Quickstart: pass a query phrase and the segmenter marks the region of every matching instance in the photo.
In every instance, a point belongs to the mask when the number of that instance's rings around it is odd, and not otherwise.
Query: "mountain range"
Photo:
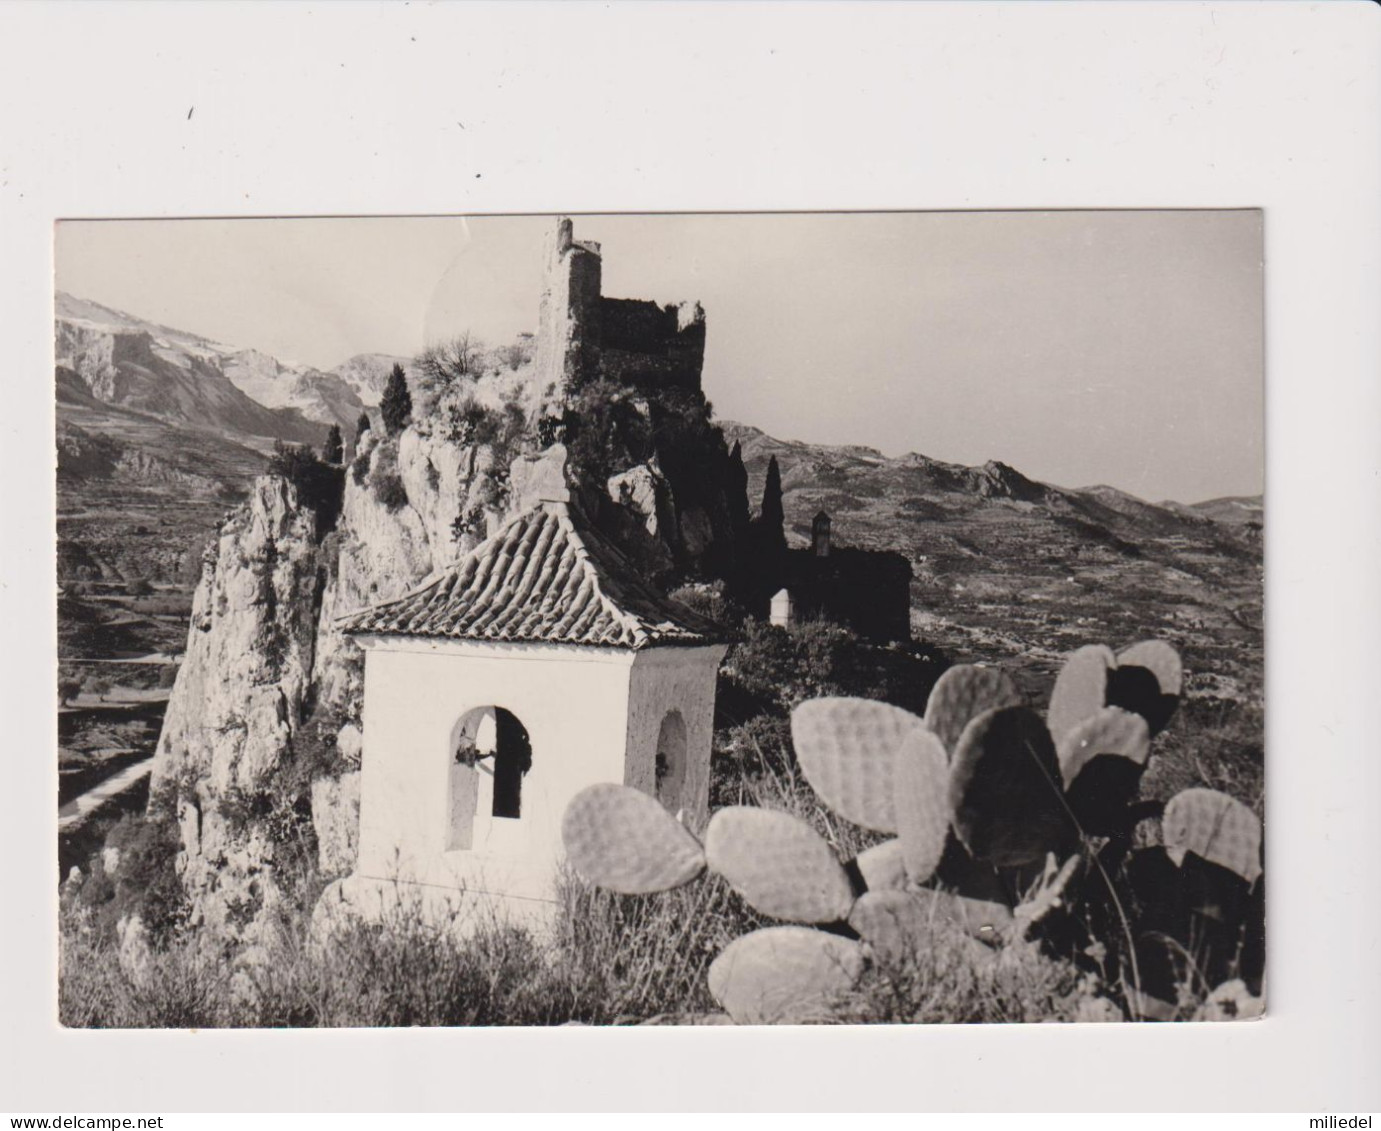
[[[75,378],[92,398],[109,405],[133,410],[179,425],[213,430],[260,445],[266,440],[319,443],[333,422],[349,437],[361,413],[377,405],[392,365],[408,360],[378,353],[354,356],[329,372],[280,360],[258,350],[226,345],[189,332],[174,329],[58,291],[55,306],[56,357],[59,380]]]
[[[1201,667],[1232,681],[1259,671],[1261,600],[1261,498],[1223,498],[1192,505],[1148,502],[1106,485],[1072,489],[1041,483],[998,461],[971,468],[912,453],[892,458],[862,445],[833,446],[778,440],[749,425],[720,421],[729,443],[740,443],[753,497],[760,493],[770,458],[781,466],[788,537],[806,545],[815,513],[829,511],[838,543],[903,552],[913,564],[913,630],[961,655],[1026,654],[1042,665],[1090,638],[1120,639],[1162,633],[1182,642]],[[230,502],[241,500],[275,440],[319,444],[333,421],[351,441],[357,416],[375,406],[392,364],[408,362],[385,354],[361,354],[328,371],[286,363],[260,351],[229,346],[60,293],[56,319],[60,575],[72,578],[152,577],[168,581],[195,576],[201,547]]]

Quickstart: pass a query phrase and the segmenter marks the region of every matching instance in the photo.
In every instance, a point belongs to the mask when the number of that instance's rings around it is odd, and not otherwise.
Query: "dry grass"
[[[69,1027],[126,1028],[479,1026],[637,1023],[654,1018],[683,1017],[715,1009],[704,984],[707,966],[730,939],[756,925],[756,919],[720,880],[712,880],[659,896],[623,897],[596,890],[569,876],[559,887],[563,907],[555,940],[539,940],[526,930],[491,921],[467,924],[463,932],[404,903],[381,923],[349,922],[338,927],[326,942],[314,937],[307,915],[295,909],[280,908],[260,945],[236,950],[211,947],[191,930],[134,959],[77,912],[69,910],[63,921],[59,1019]]]

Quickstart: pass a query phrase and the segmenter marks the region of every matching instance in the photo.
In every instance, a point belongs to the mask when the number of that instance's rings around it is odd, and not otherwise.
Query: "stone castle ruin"
[[[693,566],[690,577],[725,582],[729,595],[752,615],[768,620],[771,597],[784,588],[792,597],[793,619],[827,619],[847,626],[867,637],[882,640],[909,640],[911,567],[902,554],[859,549],[833,544],[827,515],[818,516],[810,548],[788,549],[779,473],[770,470],[759,515],[750,518],[747,474],[738,444],[732,451],[707,449],[678,468],[677,452],[659,452],[648,468],[612,477],[608,484],[611,500],[637,508],[648,528],[682,545]],[[611,298],[602,295],[602,257],[599,243],[575,240],[572,220],[561,217],[548,238],[536,353],[538,376],[549,396],[568,399],[601,380],[646,395],[682,393],[703,404],[702,377],[706,337],[706,314],[698,301],[661,305],[653,301]],[[716,505],[667,518],[664,496],[668,482],[678,496],[710,496]]]
[[[698,301],[662,306],[652,301],[608,298],[602,295],[602,257],[599,243],[574,240],[572,220],[561,217],[547,241],[545,281],[540,303],[537,354],[538,377],[545,386],[566,395],[600,378],[637,389],[677,389],[700,393],[706,331],[704,312]]]

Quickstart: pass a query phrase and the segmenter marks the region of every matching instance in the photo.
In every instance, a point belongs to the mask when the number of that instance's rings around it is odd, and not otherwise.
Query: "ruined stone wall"
[[[599,309],[602,372],[605,378],[614,382],[639,387],[673,387],[691,390],[700,390],[705,344],[705,322],[703,310],[697,302],[662,307],[651,301],[602,298]]]
[[[795,600],[799,616],[821,617],[846,626],[865,637],[879,641],[910,640],[910,589],[912,569],[904,554],[836,546],[826,558],[806,549],[788,551],[784,579]]]

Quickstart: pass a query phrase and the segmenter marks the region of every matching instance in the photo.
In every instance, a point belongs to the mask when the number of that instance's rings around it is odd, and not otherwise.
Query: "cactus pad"
[[[895,812],[907,875],[913,882],[923,883],[934,873],[944,851],[950,820],[948,789],[949,770],[946,752],[939,738],[926,727],[915,729],[906,739],[896,759],[896,783]]]
[[[698,841],[653,798],[627,786],[601,782],[584,789],[571,800],[562,820],[562,836],[568,859],[580,875],[606,889],[623,894],[644,894],[669,890],[691,881],[703,871],[706,859]]]
[[[1162,640],[1150,640],[1133,644],[1116,655],[1117,667],[1137,666],[1148,669],[1155,675],[1161,694],[1178,696],[1182,693],[1183,671],[1181,658],[1173,646]]]
[[[1135,798],[1150,751],[1150,729],[1142,715],[1109,706],[1078,724],[1064,735],[1058,746],[1059,763],[1066,790],[1066,801],[1077,823],[1086,833],[1103,836],[1127,831],[1134,819],[1128,807]]]
[[[1110,649],[1103,645],[1085,645],[1069,655],[1057,677],[1052,693],[1047,716],[1049,731],[1057,741],[1077,724],[1099,711],[1107,704],[1107,688],[1111,670],[1116,666],[1116,660]]]
[[[1062,778],[1067,789],[1076,779],[1085,766],[1100,755],[1119,755],[1139,765],[1145,765],[1150,753],[1150,737],[1148,725],[1141,716],[1117,707],[1107,707],[1079,723],[1059,740],[1057,750]]]
[[[791,732],[797,760],[809,784],[826,803],[846,819],[870,830],[889,833],[898,831],[893,801],[895,758],[907,736],[922,725],[920,718],[898,707],[872,700],[837,697],[809,700],[798,705],[791,713]]]
[[[854,861],[854,866],[870,892],[905,890],[907,879],[902,842],[894,838],[871,847],[858,854]]]
[[[828,843],[803,821],[787,813],[759,808],[738,806],[716,811],[706,831],[705,855],[710,868],[724,876],[739,894],[758,911],[775,918],[810,923],[828,923],[846,919],[855,897],[851,881]]]
[[[929,695],[924,720],[929,729],[939,737],[947,753],[952,755],[966,725],[976,716],[991,709],[1020,705],[1023,700],[1009,677],[999,669],[960,664],[947,669],[941,676]]]
[[[1142,715],[1147,720],[1152,736],[1164,729],[1177,708],[1183,679],[1181,662],[1177,652],[1165,641],[1151,640],[1133,645],[1118,655],[1116,668],[1110,675],[1107,696],[1107,704],[1123,707]]]
[[[1166,851],[1177,864],[1182,864],[1186,852],[1191,852],[1203,859],[1234,872],[1250,885],[1261,876],[1261,852],[1262,832],[1260,820],[1247,806],[1223,793],[1205,788],[1192,788],[1175,795],[1166,806],[1162,821],[1162,836]]]
[[[874,955],[884,964],[898,966],[914,959],[928,940],[937,892],[868,891],[857,900],[849,916],[848,923],[868,944]]]
[[[1058,760],[1047,727],[1035,713],[1022,706],[989,711],[971,721],[960,740],[951,769],[948,794],[955,832],[961,843],[974,857],[999,866],[1016,865],[1042,860],[1048,852],[1057,851],[1069,838],[1072,831],[1064,804]]]
[[[710,965],[707,982],[712,996],[738,1024],[767,1024],[825,1016],[834,1001],[854,988],[865,964],[860,943],[806,927],[784,926],[756,930],[733,941]]]

